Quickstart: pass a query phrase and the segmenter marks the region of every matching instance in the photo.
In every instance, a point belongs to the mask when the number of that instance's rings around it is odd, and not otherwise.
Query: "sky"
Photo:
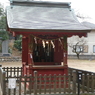
[[[88,21],[94,23],[95,23],[95,0],[38,0],[39,1],[48,1],[61,2],[71,2],[71,8],[74,9],[76,15],[77,14],[78,14],[82,16],[83,17],[85,17],[85,19],[81,19],[80,21]],[[9,0],[0,0],[0,3],[4,5],[4,7],[8,6],[9,4]],[[36,0],[34,0],[36,1],[38,1]]]

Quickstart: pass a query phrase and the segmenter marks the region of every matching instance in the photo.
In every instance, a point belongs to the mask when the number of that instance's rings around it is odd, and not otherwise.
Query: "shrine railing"
[[[85,95],[83,94],[88,95],[92,94],[94,95],[95,93],[95,77],[94,73],[90,72],[83,73],[81,70],[78,70],[78,71],[74,69],[74,70],[69,69],[69,73],[71,74],[65,75],[55,75],[57,74],[51,75],[52,74],[48,75],[44,75],[44,76],[40,74],[40,75],[37,74],[37,70],[36,72],[35,70],[33,75],[22,75],[22,68],[11,68],[13,67],[9,68],[4,68],[0,67],[0,95],[33,95],[31,94],[36,95],[65,95],[63,94],[68,95]]]

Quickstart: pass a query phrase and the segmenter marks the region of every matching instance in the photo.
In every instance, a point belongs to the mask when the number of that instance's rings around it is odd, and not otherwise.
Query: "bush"
[[[14,47],[20,51],[22,50],[22,36],[18,36],[20,37],[18,39],[14,41]]]

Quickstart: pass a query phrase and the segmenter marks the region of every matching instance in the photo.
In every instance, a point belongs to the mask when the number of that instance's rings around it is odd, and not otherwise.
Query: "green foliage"
[[[0,38],[1,36],[3,41],[4,40],[9,39],[9,36],[7,31],[6,30],[6,16],[3,8],[1,4],[0,5]]]
[[[18,39],[14,41],[14,47],[20,51],[22,50],[22,36],[20,35]]]
[[[11,53],[12,55],[12,48],[9,47],[8,49],[8,53]]]
[[[6,29],[6,16],[2,15],[0,19],[0,28],[1,30]]]
[[[7,40],[5,39],[9,39],[9,36],[7,31],[0,31],[0,37],[2,37],[2,41]]]
[[[2,42],[0,40],[0,52],[2,52]]]

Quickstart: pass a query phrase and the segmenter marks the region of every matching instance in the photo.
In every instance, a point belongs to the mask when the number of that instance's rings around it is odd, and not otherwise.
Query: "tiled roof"
[[[12,0],[15,1],[11,3],[11,6],[7,7],[7,18],[8,28],[15,29],[30,29],[30,30],[34,29],[39,30],[37,29],[54,30],[88,30],[90,29],[84,26],[80,23],[79,22],[76,18],[76,16],[75,16],[73,11],[71,10],[70,5],[69,3],[58,3],[48,2],[50,3],[46,2],[36,2],[29,0],[32,2],[26,2],[26,0],[20,0],[25,2],[16,2],[19,0]]]
[[[87,22],[85,21],[81,23],[83,24],[83,25],[87,27],[92,29],[93,30],[94,29],[95,31],[95,24],[93,23]]]

